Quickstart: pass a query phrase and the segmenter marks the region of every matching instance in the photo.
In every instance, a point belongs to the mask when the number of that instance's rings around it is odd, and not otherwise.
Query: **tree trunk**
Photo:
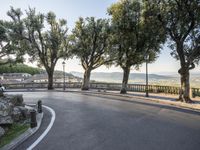
[[[187,103],[191,103],[192,101],[190,97],[190,83],[189,79],[190,79],[189,69],[182,69],[181,73],[180,71],[181,79],[181,87],[180,91],[179,100]]]
[[[123,76],[122,87],[120,93],[122,94],[126,94],[127,92],[127,85],[129,77],[130,69],[130,67],[127,67],[123,68]]]
[[[48,72],[48,90],[53,90],[54,89],[53,86],[53,71],[49,71],[51,72]]]
[[[84,73],[84,77],[82,85],[81,90],[89,90],[90,86],[90,81],[91,69],[86,69]]]

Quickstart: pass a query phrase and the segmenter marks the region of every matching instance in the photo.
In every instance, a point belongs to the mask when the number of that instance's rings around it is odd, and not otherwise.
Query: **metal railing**
[[[153,85],[148,85],[148,89],[149,93],[156,93],[175,94],[179,94],[179,92],[180,88],[178,87],[169,86]],[[8,89],[26,89],[43,88],[47,88],[47,84],[48,85],[45,81],[44,83],[20,83],[4,84],[4,86]],[[93,83],[90,83],[90,88],[93,89],[112,90],[120,90],[121,88],[121,84],[119,83],[110,83],[97,82]],[[145,92],[146,89],[146,85],[142,84],[128,84],[127,89],[127,91],[141,92]],[[65,87],[68,88],[81,88],[81,82],[66,82]],[[191,88],[192,96],[194,97],[199,96],[200,98],[200,88]],[[55,87],[53,88],[63,88],[63,82],[55,82],[53,86]]]

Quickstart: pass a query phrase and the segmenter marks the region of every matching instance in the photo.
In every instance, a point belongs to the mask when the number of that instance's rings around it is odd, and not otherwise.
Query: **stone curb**
[[[154,98],[150,97],[146,98],[148,97],[139,96],[123,95],[113,93],[109,93],[106,95],[117,96],[131,98],[136,98],[144,100],[148,100],[161,104],[174,106],[180,108],[187,109],[200,112],[200,103],[198,108],[198,106],[194,106],[197,105],[199,104],[189,104],[181,102],[172,101],[168,100],[164,100],[160,98],[161,100]]]
[[[139,99],[146,100],[158,103],[160,104],[172,106],[184,109],[188,109],[193,111],[197,111],[200,112],[200,104],[189,104],[181,102],[166,100],[165,100],[161,98],[159,99],[161,100],[154,98],[153,99],[150,95],[150,97],[138,96],[132,95],[128,95],[124,94],[124,95],[112,92],[107,92],[109,91],[103,92],[87,91],[79,91],[67,90],[64,92],[73,92],[77,93],[90,94],[96,94],[94,95],[100,94],[114,96],[122,97],[131,98],[135,98]],[[128,101],[132,101],[131,99]]]
[[[34,128],[30,128],[22,134],[16,138],[10,143],[1,148],[3,150],[12,150],[18,146],[26,140],[35,133],[36,133],[36,131],[40,128],[43,117],[44,114],[42,113],[38,114],[37,115],[37,127]]]

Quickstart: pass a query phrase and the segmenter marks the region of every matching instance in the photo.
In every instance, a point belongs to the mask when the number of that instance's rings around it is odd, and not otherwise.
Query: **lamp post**
[[[146,56],[146,89],[145,87],[146,95],[144,96],[149,97],[149,93],[148,84],[148,62],[149,58],[147,53]]]
[[[65,63],[66,65],[65,61],[65,59],[62,63],[63,67],[63,90],[65,90]]]

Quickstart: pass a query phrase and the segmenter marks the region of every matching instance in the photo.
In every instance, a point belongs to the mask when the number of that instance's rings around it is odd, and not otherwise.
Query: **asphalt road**
[[[94,96],[75,93],[51,92],[25,92],[24,95],[25,102],[30,103],[36,102],[37,100],[41,99],[45,105],[49,106],[55,110],[56,114],[56,119],[52,128],[45,138],[35,147],[35,150],[46,150],[44,149],[53,150],[200,150],[200,113],[196,113],[191,111],[174,108],[170,106],[164,106],[151,102],[140,100],[135,100],[129,103],[128,99],[121,99],[118,97]],[[42,133],[42,128],[34,137],[27,140],[17,149],[23,150]],[[44,121],[43,126],[48,123],[49,114],[45,113],[47,119]]]

